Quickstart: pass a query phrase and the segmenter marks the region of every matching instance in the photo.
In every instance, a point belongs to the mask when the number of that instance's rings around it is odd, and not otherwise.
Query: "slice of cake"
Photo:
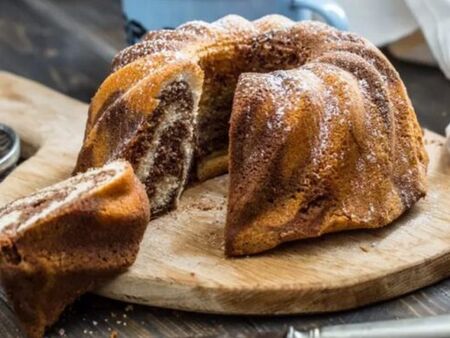
[[[124,270],[134,262],[149,218],[149,204],[145,189],[134,174],[131,166],[126,161],[115,161],[100,168],[89,171],[15,201],[0,209],[0,274],[2,283],[28,336],[33,337],[42,337],[45,329],[56,321],[64,308],[82,294],[97,287],[101,282]]]

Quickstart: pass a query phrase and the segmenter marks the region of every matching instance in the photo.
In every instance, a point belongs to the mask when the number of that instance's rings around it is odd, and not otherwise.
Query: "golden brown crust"
[[[1,280],[12,302],[25,331],[29,337],[42,337],[45,329],[55,322],[65,307],[81,295],[130,266],[135,260],[142,237],[149,219],[149,207],[144,188],[134,174],[131,167],[128,163],[124,172],[114,180],[66,205],[36,222],[28,228],[13,234],[7,232],[0,235],[0,268]]]

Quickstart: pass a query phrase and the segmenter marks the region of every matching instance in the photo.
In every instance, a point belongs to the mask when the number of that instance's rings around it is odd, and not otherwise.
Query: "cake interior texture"
[[[147,120],[144,127],[138,136],[138,140],[130,151],[137,176],[145,184],[148,195],[152,202],[152,214],[156,215],[166,210],[174,208],[187,178],[193,151],[192,141],[193,135],[193,98],[188,84],[184,81],[175,81],[168,84],[158,96],[159,105]]]
[[[99,105],[99,110],[90,114],[92,127],[87,126],[84,145],[79,156],[75,172],[83,172],[92,167],[96,167],[115,159],[127,159],[133,167],[137,176],[146,187],[148,197],[151,203],[151,213],[154,217],[175,207],[186,184],[192,167],[194,147],[194,135],[199,97],[199,92],[202,80],[199,68],[190,61],[157,56],[151,60],[141,60],[138,67],[123,70],[130,77],[139,72],[147,73],[154,62],[161,64],[162,70],[143,78],[138,85],[122,83],[118,76],[106,82],[105,102]],[[98,137],[108,141],[98,143]],[[129,88],[128,92],[123,93],[125,87]],[[110,88],[114,88],[114,92],[109,93]],[[91,112],[95,110],[91,104]]]
[[[294,68],[302,65],[306,61],[298,55],[298,51],[287,36],[288,31],[280,31],[256,36],[250,41],[243,41],[235,46],[232,50],[228,49],[214,48],[209,49],[200,56],[199,64],[203,71],[205,78],[199,105],[196,150],[196,158],[198,165],[197,178],[204,180],[214,175],[203,176],[201,167],[214,158],[222,156],[227,153],[228,147],[229,122],[237,83],[240,75],[249,72],[264,73],[282,69],[283,70]],[[224,166],[220,173],[226,172],[228,168]],[[274,38],[277,34],[283,36]]]

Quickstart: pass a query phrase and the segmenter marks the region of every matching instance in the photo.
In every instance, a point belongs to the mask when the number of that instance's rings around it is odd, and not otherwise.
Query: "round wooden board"
[[[226,208],[227,176],[219,177],[185,191],[178,210],[153,221],[149,225],[136,262],[131,268],[98,291],[101,295],[130,302],[202,312],[237,314],[273,314],[323,312],[348,309],[398,296],[450,276],[450,159],[443,146],[443,137],[426,131],[427,147],[431,162],[429,169],[429,191],[428,196],[393,224],[379,230],[362,230],[330,235],[317,239],[294,242],[257,256],[232,259],[225,258],[223,252],[223,231]],[[20,133],[26,149],[40,150],[12,173],[0,186],[0,204],[4,203],[68,176],[73,166],[82,137],[86,106],[27,80],[3,72],[0,76],[0,121],[9,124]]]

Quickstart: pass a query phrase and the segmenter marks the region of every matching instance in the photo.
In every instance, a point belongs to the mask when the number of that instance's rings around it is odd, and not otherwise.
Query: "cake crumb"
[[[129,304],[125,307],[125,312],[130,312],[134,310],[134,309],[133,305]]]
[[[93,322],[92,320],[92,324],[95,326],[99,325],[98,324],[98,322],[94,320]]]
[[[360,245],[360,249],[364,252],[369,252],[370,250],[368,246],[364,244],[362,245]]]
[[[62,327],[61,329],[59,329],[58,333],[60,336],[64,336],[65,335],[65,331]]]
[[[114,330],[114,331],[111,332],[110,337],[111,338],[118,338],[118,332]]]

